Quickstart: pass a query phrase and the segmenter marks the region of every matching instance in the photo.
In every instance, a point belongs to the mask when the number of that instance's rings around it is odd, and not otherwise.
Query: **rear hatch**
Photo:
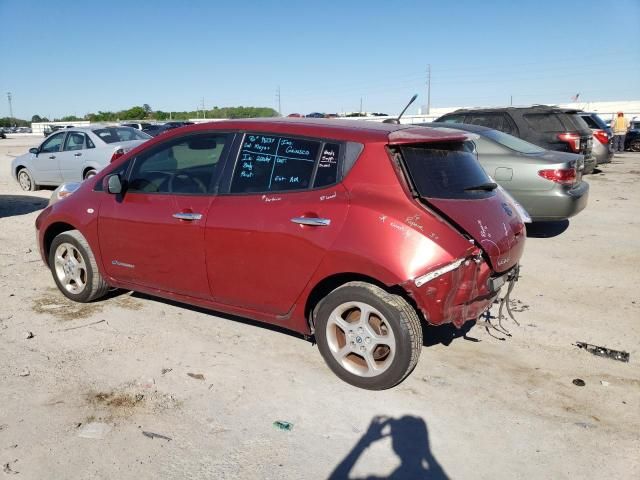
[[[542,141],[540,145],[552,150],[561,151],[572,153],[581,153],[587,158],[591,157],[591,152],[593,143],[592,132],[583,120],[573,111],[549,110],[543,110],[524,114],[523,116],[528,125],[539,134]]]
[[[407,177],[415,196],[425,205],[439,213],[463,234],[480,246],[494,271],[503,272],[508,270],[518,263],[523,251],[525,239],[525,227],[516,207],[508,195],[501,191],[479,164],[475,155],[472,151],[473,145],[469,142],[444,142],[440,143],[405,144],[398,147]]]

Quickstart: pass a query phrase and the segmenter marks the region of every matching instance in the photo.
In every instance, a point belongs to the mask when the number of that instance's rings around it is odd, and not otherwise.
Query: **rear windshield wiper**
[[[474,186],[472,186],[464,188],[464,191],[491,191],[495,190],[498,186],[498,184],[494,182],[489,182]]]

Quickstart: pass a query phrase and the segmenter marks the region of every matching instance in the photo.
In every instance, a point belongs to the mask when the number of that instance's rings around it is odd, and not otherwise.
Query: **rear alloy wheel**
[[[56,283],[60,291],[71,300],[83,303],[92,301],[105,295],[110,288],[98,271],[96,260],[84,236],[78,230],[71,230],[60,234],[53,240],[49,255],[49,265]]]
[[[640,152],[640,139],[636,140],[634,140],[630,142],[629,146],[629,150],[630,150],[634,152]]]
[[[39,189],[39,186],[35,182],[31,174],[26,168],[22,168],[18,173],[18,181],[23,191],[35,191]]]
[[[89,169],[84,175],[84,180],[88,179],[96,175],[96,173],[97,173],[95,169]]]
[[[363,282],[350,282],[336,289],[323,299],[316,311],[315,334],[319,349],[328,366],[344,381],[358,387],[373,390],[380,390],[390,388],[401,382],[413,369],[417,363],[422,346],[422,331],[419,317],[411,305],[402,297],[389,293],[377,286]]]

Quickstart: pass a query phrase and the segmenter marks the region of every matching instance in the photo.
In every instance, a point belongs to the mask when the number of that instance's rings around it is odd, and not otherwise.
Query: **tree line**
[[[221,118],[237,119],[241,118],[274,117],[279,116],[278,112],[272,108],[266,107],[220,107],[215,106],[211,109],[205,110],[181,111],[171,111],[153,110],[147,103],[140,106],[134,106],[128,109],[117,111],[99,111],[95,113],[89,113],[81,117],[69,115],[58,118],[51,119],[37,115],[33,115],[30,122],[26,120],[14,118],[0,118],[0,127],[21,126],[28,126],[32,123],[56,121],[69,122],[85,120],[93,122],[100,122],[130,120],[140,120],[163,121],[171,119],[178,120],[186,120],[192,118],[204,118],[208,119]]]

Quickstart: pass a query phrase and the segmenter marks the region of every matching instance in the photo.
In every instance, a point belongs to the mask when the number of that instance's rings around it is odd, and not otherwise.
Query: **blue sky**
[[[426,70],[429,63],[432,69],[431,107],[492,105],[517,104],[568,102],[578,91],[584,101],[640,100],[640,0],[502,2],[456,1],[254,1],[232,2],[157,0],[143,2],[112,0],[107,2],[0,0],[0,117],[8,116],[7,91],[12,92],[14,116],[29,119],[34,113],[49,117],[125,108],[146,103],[159,110],[193,110],[204,100],[206,106],[276,106],[276,88],[280,87],[283,114],[293,113],[358,111],[361,97],[365,111],[397,112],[414,92],[420,95],[410,114],[426,103]]]

